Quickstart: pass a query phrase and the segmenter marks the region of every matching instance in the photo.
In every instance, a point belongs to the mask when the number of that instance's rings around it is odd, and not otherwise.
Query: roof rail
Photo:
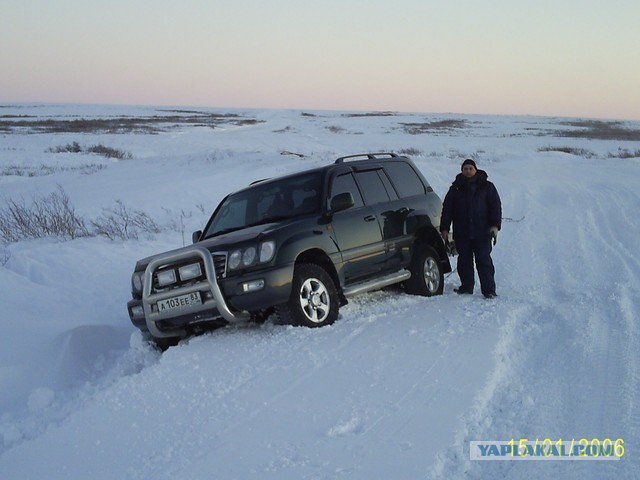
[[[368,153],[358,154],[340,157],[341,158],[336,159],[335,164],[344,163],[345,160],[360,159],[365,159],[374,160],[379,159],[382,157],[395,158],[399,156],[395,153],[385,152],[378,153]]]

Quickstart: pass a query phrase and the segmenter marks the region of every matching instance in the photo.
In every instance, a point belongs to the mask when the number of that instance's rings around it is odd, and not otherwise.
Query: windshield
[[[204,236],[206,238],[251,226],[279,220],[286,218],[318,212],[321,187],[321,177],[320,172],[314,172],[292,177],[263,183],[229,196],[218,209],[214,217],[210,222]]]

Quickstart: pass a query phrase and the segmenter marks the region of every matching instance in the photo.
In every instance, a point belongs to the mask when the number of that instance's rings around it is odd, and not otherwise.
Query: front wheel
[[[407,293],[428,297],[442,294],[444,286],[444,273],[438,256],[434,249],[426,246],[416,247],[416,249],[411,267],[411,278],[405,282]]]
[[[163,352],[167,350],[168,348],[172,347],[177,346],[181,339],[180,337],[155,337],[150,335],[146,337],[148,341],[158,349]]]
[[[291,295],[288,301],[277,308],[277,313],[281,322],[296,325],[311,327],[320,327],[334,323],[338,316],[339,304],[339,298],[333,281],[327,272],[317,264],[302,264],[295,267]]]

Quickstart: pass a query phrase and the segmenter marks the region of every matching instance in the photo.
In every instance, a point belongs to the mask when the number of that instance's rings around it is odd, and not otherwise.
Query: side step
[[[386,286],[405,281],[411,277],[410,271],[406,270],[401,270],[399,271],[380,278],[352,285],[344,289],[343,293],[345,297],[356,295],[365,292],[382,288]]]

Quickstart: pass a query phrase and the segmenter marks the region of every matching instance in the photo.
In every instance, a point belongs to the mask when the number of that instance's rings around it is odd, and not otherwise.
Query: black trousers
[[[477,239],[461,238],[456,238],[455,243],[458,254],[457,269],[461,282],[461,288],[470,292],[474,290],[474,256],[480,282],[482,294],[495,294],[496,287],[495,282],[495,269],[491,257],[492,246],[491,239],[488,235],[487,237]]]

